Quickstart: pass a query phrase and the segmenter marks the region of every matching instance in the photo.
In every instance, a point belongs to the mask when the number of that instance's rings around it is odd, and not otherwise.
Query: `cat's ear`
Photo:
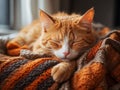
[[[93,22],[94,14],[95,13],[94,8],[89,9],[85,14],[83,14],[80,20],[80,23],[89,24],[91,24]]]
[[[53,25],[54,21],[54,19],[52,17],[42,10],[40,10],[40,22],[42,26],[43,27],[47,29],[48,28],[52,25]]]

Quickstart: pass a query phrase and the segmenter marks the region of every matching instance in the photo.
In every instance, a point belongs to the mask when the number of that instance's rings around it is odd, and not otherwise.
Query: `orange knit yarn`
[[[36,89],[38,85],[39,84],[43,81],[47,79],[47,78],[51,76],[51,68],[47,70],[43,73],[37,78],[27,87],[26,86],[25,90],[36,90]]]
[[[80,71],[76,72],[72,80],[73,90],[93,90],[95,87],[96,86],[103,80],[105,73],[105,69],[104,65],[103,65],[100,63],[95,62],[91,64],[82,68]]]
[[[13,56],[18,56],[20,54],[20,50],[23,49],[28,49],[28,47],[29,46],[25,45],[22,46],[15,42],[8,42],[6,48],[7,46],[7,54]]]
[[[18,71],[17,69],[15,73],[14,71],[14,74],[8,77],[5,82],[2,88],[2,90],[12,90],[14,86],[17,82],[18,81],[22,78],[24,78],[27,74],[41,63],[42,63],[48,60],[46,58],[44,59],[43,57],[42,59],[38,59],[30,62],[23,65],[22,67],[18,68]]]
[[[86,59],[87,62],[91,61],[94,57],[96,53],[99,49],[102,43],[102,40],[100,41],[91,49],[90,50],[87,55],[87,61]]]

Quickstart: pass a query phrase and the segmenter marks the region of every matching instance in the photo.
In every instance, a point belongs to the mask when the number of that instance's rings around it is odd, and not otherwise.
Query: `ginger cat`
[[[75,68],[75,60],[84,52],[91,47],[96,40],[96,36],[94,34],[92,30],[92,23],[94,15],[94,10],[95,9],[91,8],[86,13],[81,16],[76,14],[69,15],[65,13],[60,13],[51,16],[41,10],[40,13],[40,19],[35,21],[30,25],[29,25],[22,30],[15,39],[11,40],[18,43],[21,45],[28,44],[31,49],[34,53],[38,53],[42,55],[47,54],[53,55],[61,59],[66,62],[61,62],[61,63],[53,67],[51,74],[52,75],[54,80],[58,82],[62,82],[68,79],[69,79]]]

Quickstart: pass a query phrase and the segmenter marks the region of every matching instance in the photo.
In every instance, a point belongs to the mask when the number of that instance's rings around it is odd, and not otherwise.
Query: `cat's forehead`
[[[63,40],[67,38],[72,39],[70,38],[74,38],[75,34],[73,31],[69,30],[66,30],[64,29],[57,32],[54,32],[51,36],[52,39]],[[76,35],[77,37],[77,34]]]

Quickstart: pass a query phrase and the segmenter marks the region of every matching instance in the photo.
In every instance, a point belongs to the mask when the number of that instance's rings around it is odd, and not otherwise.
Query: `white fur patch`
[[[69,43],[69,39],[70,38],[66,37],[65,36],[64,41],[61,48],[58,50],[54,50],[53,52],[58,58],[67,59],[72,59],[76,57],[77,57],[78,53],[77,51],[71,49]],[[65,57],[64,52],[68,52],[70,53],[66,56]]]

